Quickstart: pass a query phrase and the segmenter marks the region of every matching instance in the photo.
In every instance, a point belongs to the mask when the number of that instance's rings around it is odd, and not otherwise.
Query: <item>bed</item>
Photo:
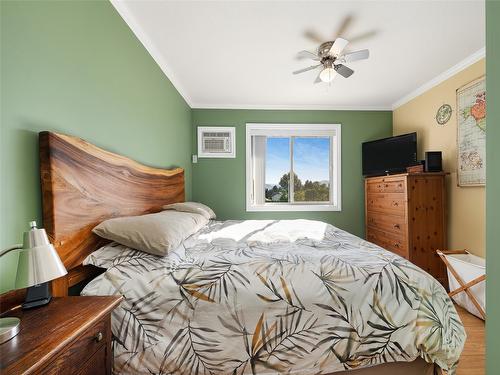
[[[422,270],[400,257],[329,224],[304,220],[281,220],[211,221],[165,257],[158,257],[114,243],[107,243],[92,233],[92,228],[107,218],[158,212],[163,205],[184,200],[183,170],[163,170],[146,167],[118,155],[107,152],[76,138],[46,132],[40,134],[42,184],[45,226],[69,272],[68,276],[56,282],[53,287],[54,295],[66,295],[68,287],[92,277],[81,293],[87,295],[122,294],[126,299],[113,314],[112,325],[115,338],[115,372],[127,374],[275,374],[279,373],[302,374],[431,374],[441,368],[453,375],[465,340],[464,329],[453,305],[442,286]],[[97,268],[105,271],[95,277]]]

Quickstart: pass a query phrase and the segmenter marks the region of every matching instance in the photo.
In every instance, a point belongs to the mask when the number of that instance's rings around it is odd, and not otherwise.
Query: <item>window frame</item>
[[[341,211],[341,124],[292,124],[282,123],[278,124],[260,123],[246,123],[246,212],[310,211]],[[293,137],[331,137],[330,146],[330,198],[335,197],[336,199],[327,203],[320,202],[316,203],[314,202],[300,203],[295,202],[281,203],[264,203],[256,204],[253,199],[254,191],[254,166],[252,136],[258,136],[260,135],[270,137],[285,137],[290,138],[290,173],[293,169]],[[293,186],[291,190],[288,194],[293,194]]]

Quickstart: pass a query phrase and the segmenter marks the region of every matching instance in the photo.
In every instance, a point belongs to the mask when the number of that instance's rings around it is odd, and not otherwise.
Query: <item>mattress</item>
[[[466,336],[456,311],[444,288],[426,272],[404,259],[345,231],[323,222],[306,220],[247,220],[237,221],[211,222],[184,242],[181,247],[166,257],[158,257],[116,244],[106,246],[91,254],[84,263],[106,268],[105,272],[89,283],[82,291],[83,295],[123,295],[125,300],[112,314],[112,330],[115,337],[115,372],[125,374],[327,374],[397,362],[414,362],[418,357],[454,374]]]

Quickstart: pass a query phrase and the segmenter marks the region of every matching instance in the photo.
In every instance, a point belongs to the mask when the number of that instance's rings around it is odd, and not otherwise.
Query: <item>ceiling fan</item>
[[[354,72],[353,70],[345,65],[344,64],[355,61],[366,59],[369,57],[369,50],[365,49],[344,54],[342,53],[349,42],[341,37],[337,37],[334,41],[328,41],[321,44],[318,48],[316,53],[304,50],[298,53],[298,58],[309,58],[319,63],[293,72],[293,74],[298,74],[319,68],[321,68],[321,71],[315,81],[315,83],[324,82],[328,83],[332,82],[336,75],[339,74],[346,78],[350,77]]]

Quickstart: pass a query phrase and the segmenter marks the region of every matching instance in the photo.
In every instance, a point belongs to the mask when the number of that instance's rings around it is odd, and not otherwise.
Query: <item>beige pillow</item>
[[[215,219],[216,216],[213,210],[209,207],[201,203],[197,202],[183,202],[181,203],[175,203],[163,206],[163,210],[173,210],[183,212],[188,212],[201,214],[209,220]]]
[[[185,239],[199,230],[209,221],[203,215],[185,212],[168,211],[164,211],[159,213],[135,216],[115,218],[107,220],[94,227],[93,232],[99,236],[116,242],[125,246],[152,254],[162,256],[167,255],[169,251],[178,247]]]

